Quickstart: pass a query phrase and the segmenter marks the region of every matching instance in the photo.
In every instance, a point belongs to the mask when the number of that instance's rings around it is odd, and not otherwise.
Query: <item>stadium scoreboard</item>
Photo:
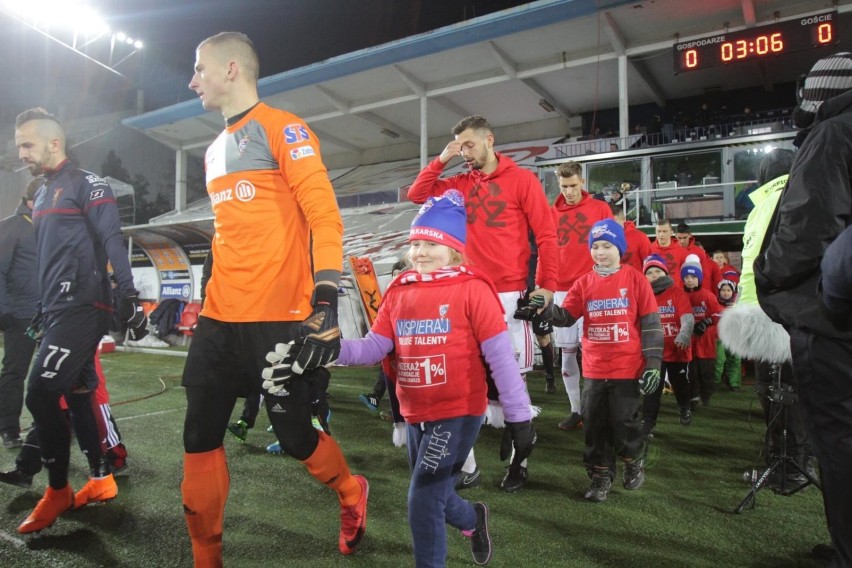
[[[838,35],[836,10],[758,26],[749,29],[731,33],[724,33],[674,44],[674,68],[675,74],[746,61],[755,61],[788,53],[837,44],[839,40]]]

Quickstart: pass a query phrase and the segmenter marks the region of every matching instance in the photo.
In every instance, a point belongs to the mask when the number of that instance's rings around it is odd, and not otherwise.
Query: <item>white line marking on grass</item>
[[[177,408],[147,413],[145,414],[129,416],[119,418],[115,418],[116,421],[125,421],[133,419],[150,417],[174,412],[184,410],[186,410],[186,406]]]
[[[23,547],[26,545],[25,541],[8,534],[4,531],[0,531],[0,539],[8,542],[18,547]]]
[[[50,557],[47,551],[29,549],[27,552],[33,556],[40,559],[44,564],[40,564],[58,568],[62,565],[59,562]],[[15,537],[9,534],[4,531],[0,531],[0,540],[8,542],[17,547],[20,548],[26,547],[26,541]]]

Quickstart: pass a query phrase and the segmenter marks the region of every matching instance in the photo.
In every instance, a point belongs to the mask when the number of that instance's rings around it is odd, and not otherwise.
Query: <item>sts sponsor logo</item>
[[[295,148],[290,151],[290,155],[292,160],[298,160],[305,157],[310,156],[314,156],[315,154],[313,147],[309,146],[300,146],[302,147]]]
[[[310,137],[306,128],[304,125],[296,123],[288,125],[283,129],[286,144],[292,144],[309,141]]]

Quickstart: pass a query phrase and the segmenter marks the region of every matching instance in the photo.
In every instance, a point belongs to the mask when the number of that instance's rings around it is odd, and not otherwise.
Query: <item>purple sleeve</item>
[[[499,400],[502,405],[506,422],[521,422],[531,420],[530,398],[526,389],[526,385],[521,376],[517,362],[514,357],[514,352],[508,331],[504,331],[482,342],[481,349],[490,370],[499,394]]]
[[[369,365],[378,363],[389,353],[393,350],[393,343],[391,339],[375,333],[371,331],[363,339],[343,339],[341,342],[341,349],[340,354],[336,362],[342,365]]]

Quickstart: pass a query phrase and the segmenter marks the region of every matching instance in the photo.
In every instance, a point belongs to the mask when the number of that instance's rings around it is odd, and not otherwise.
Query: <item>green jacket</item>
[[[738,303],[758,304],[755,284],[753,264],[760,252],[768,228],[781,195],[781,190],[785,187],[789,175],[786,174],[770,181],[752,192],[749,196],[755,207],[749,214],[744,228],[742,258],[742,271],[739,284]]]

